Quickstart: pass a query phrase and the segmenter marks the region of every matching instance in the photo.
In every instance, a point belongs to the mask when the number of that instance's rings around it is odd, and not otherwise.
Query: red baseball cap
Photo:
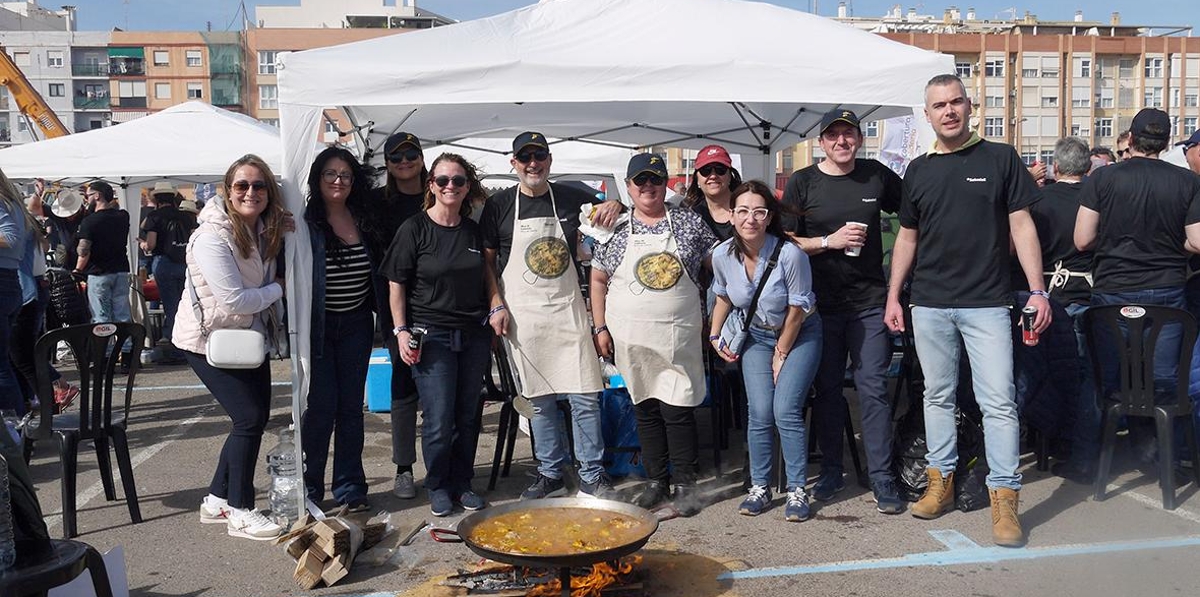
[[[732,161],[730,156],[726,149],[719,145],[708,145],[701,149],[697,155],[695,162],[695,170],[712,163],[718,163],[730,168],[732,168]]]

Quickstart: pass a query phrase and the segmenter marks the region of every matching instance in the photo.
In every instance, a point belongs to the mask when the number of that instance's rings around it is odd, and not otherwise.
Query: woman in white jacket
[[[194,371],[232,419],[233,426],[221,452],[209,493],[200,506],[201,523],[226,523],[228,535],[266,541],[279,535],[283,529],[254,509],[254,472],[270,408],[271,382],[268,360],[255,369],[228,369],[211,366],[205,356],[207,336],[214,329],[254,329],[268,336],[269,310],[283,297],[283,279],[276,277],[276,258],[282,250],[284,232],[294,230],[294,222],[284,208],[282,195],[269,167],[258,156],[248,155],[236,160],[224,178],[224,196],[211,199],[198,216],[199,225],[190,239],[186,253],[187,277],[173,334],[173,343],[182,350]]]

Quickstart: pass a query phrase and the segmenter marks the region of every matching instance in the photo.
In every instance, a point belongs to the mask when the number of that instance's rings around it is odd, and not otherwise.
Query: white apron
[[[554,217],[520,219],[521,194],[518,188],[515,198],[512,248],[507,265],[501,276],[506,304],[510,315],[508,338],[519,381],[521,395],[531,398],[553,394],[577,393],[582,394],[601,392],[604,387],[591,333],[591,325],[575,268],[558,218],[552,189],[549,194]]]
[[[634,403],[650,398],[656,398],[669,405],[684,407],[698,406],[704,401],[705,391],[701,336],[701,303],[697,286],[690,280],[680,259],[668,212],[668,231],[661,234],[635,234],[631,226],[624,258],[610,279],[606,303],[606,322],[614,340],[614,362],[621,373]]]

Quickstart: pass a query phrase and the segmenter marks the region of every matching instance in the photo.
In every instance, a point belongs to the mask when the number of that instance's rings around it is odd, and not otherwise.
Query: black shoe
[[[581,481],[578,490],[577,497],[584,498],[617,501],[621,501],[621,493],[613,487],[612,482],[604,475],[602,475],[595,483],[589,483],[585,481]]]
[[[563,496],[567,493],[565,482],[562,478],[556,479],[547,477],[539,473],[537,478],[522,494],[520,498],[522,500],[538,499]]]
[[[1086,485],[1094,482],[1096,471],[1095,466],[1091,464],[1084,464],[1074,461],[1068,461],[1055,463],[1051,468],[1051,473],[1072,482]]]
[[[677,511],[684,517],[690,517],[699,513],[702,509],[704,505],[703,500],[703,496],[697,486],[691,483],[673,485],[672,501]]]
[[[643,485],[634,498],[633,503],[638,506],[648,510],[668,500],[669,496],[669,487],[666,482],[658,481],[650,481]]]

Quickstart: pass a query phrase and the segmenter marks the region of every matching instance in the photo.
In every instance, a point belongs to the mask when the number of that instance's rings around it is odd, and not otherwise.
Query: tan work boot
[[[1011,489],[998,488],[989,490],[993,527],[993,540],[997,545],[1007,547],[1022,547],[1025,543],[1025,536],[1018,517],[1019,492]]]
[[[913,516],[924,519],[935,519],[954,507],[954,476],[953,471],[944,477],[938,469],[931,467],[927,469],[928,485],[922,497],[910,509]]]

